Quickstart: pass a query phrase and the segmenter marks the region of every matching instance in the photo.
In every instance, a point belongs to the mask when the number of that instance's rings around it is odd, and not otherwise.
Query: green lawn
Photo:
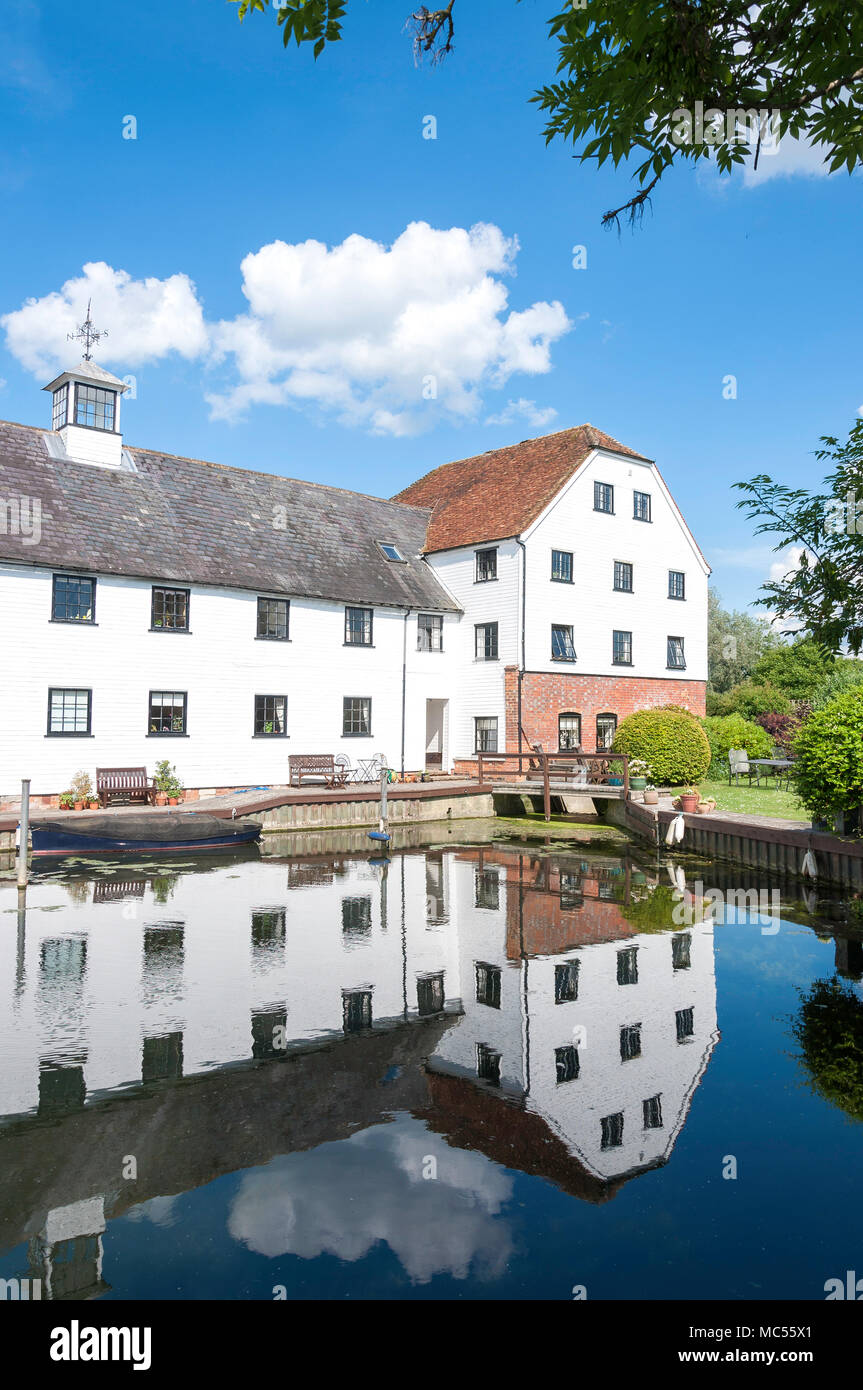
[[[759,788],[754,784],[750,787],[743,778],[739,784],[729,785],[727,781],[702,780],[698,785],[704,798],[715,798],[718,812],[722,810],[810,822],[811,818],[794,792],[780,791],[763,785]],[[679,795],[681,788],[676,788],[673,795]]]

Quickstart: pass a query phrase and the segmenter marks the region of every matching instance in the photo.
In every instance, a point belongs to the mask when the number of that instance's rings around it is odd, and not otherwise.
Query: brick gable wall
[[[672,678],[654,679],[634,677],[591,676],[572,673],[527,673],[522,680],[522,727],[529,743],[541,743],[546,750],[556,750],[558,746],[558,714],[566,712],[581,714],[583,748],[590,753],[595,747],[597,714],[616,713],[619,723],[628,715],[639,710],[673,704],[682,706],[703,717],[706,706],[706,682]],[[518,672],[516,666],[505,669],[506,751],[518,749]]]

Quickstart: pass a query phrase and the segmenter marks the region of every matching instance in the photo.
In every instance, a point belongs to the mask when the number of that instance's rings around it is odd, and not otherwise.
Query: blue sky
[[[474,0],[461,17],[455,53],[437,69],[415,69],[403,27],[408,0],[351,0],[347,39],[314,63],[309,52],[284,52],[271,15],[238,23],[235,5],[204,0],[125,7],[99,0],[69,9],[21,1],[0,16],[2,147],[0,151],[0,315],[14,315],[0,346],[0,416],[29,423],[47,422],[45,353],[65,358],[65,318],[95,285],[94,317],[110,331],[95,360],[136,382],[136,397],[125,404],[123,435],[133,444],[389,495],[440,463],[588,420],[657,460],[715,571],[714,579],[727,604],[747,605],[774,558],[734,507],[731,483],[762,470],[801,486],[821,476],[812,452],[821,433],[846,434],[863,402],[860,350],[860,180],[814,175],[807,151],[787,151],[758,182],[683,169],[664,180],[640,229],[616,235],[600,228],[601,213],[631,196],[627,172],[578,165],[564,145],[546,146],[530,93],[554,73],[555,51],[544,33],[552,3]],[[404,401],[406,365],[386,322],[428,269],[436,330],[430,368],[458,378],[436,401]],[[287,391],[271,357],[272,334],[314,363]],[[321,249],[314,270],[307,240],[335,247],[356,236],[357,284]],[[317,353],[317,332],[343,309],[355,337]],[[386,252],[414,222],[440,232],[466,229],[459,242],[422,232],[402,243],[398,261]],[[380,364],[380,380],[354,379],[345,364],[370,357]],[[282,290],[287,264],[302,284],[266,317]],[[252,255],[245,282],[257,296],[250,330],[241,262]],[[547,342],[527,342],[531,309]],[[500,229],[477,242],[466,235],[478,223]],[[737,377],[738,399],[723,399],[723,377]],[[575,245],[587,247],[587,269],[572,268]],[[437,140],[422,139],[426,115],[437,118]],[[123,119],[137,121],[137,139],[123,139]],[[452,252],[455,289],[440,264]],[[278,241],[300,252],[259,253]],[[88,262],[112,268],[83,278]],[[438,306],[438,278],[451,297]]]

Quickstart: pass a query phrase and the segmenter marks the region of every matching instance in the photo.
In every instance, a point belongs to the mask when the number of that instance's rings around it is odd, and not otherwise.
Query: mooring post
[[[549,758],[547,753],[543,751],[542,756],[543,781],[544,803],[544,817],[547,822],[550,821],[551,813],[550,777],[549,768]]]
[[[29,807],[30,779],[22,779],[21,806],[19,825],[19,841],[17,861],[17,884],[20,895],[27,888],[28,878]]]
[[[380,801],[380,832],[385,833],[387,829],[387,804],[389,771],[388,767],[382,766],[381,770]]]

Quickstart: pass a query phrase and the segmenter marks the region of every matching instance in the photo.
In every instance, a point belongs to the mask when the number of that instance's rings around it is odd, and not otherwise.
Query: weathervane
[[[91,302],[88,299],[87,316],[83,324],[73,333],[66,334],[68,340],[80,339],[84,345],[83,359],[89,362],[91,358],[91,347],[104,337],[108,336],[107,330],[95,330],[90,314]]]

